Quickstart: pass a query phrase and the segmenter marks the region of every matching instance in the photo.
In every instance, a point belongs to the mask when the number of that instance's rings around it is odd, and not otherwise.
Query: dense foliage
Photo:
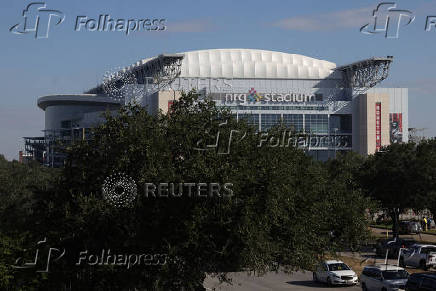
[[[424,141],[417,145],[413,143],[399,144],[395,144],[385,147],[374,155],[368,157],[359,172],[357,180],[359,180],[362,188],[366,194],[380,202],[381,207],[392,217],[394,236],[398,235],[399,227],[399,215],[407,209],[413,209],[418,210],[429,209],[435,216],[436,212],[436,192],[436,139],[430,139]]]
[[[260,145],[261,136],[245,122],[236,122],[230,113],[216,107],[213,102],[205,100],[199,102],[192,91],[175,102],[169,115],[150,116],[144,108],[134,105],[123,107],[116,116],[106,115],[107,121],[95,129],[93,139],[75,144],[68,148],[68,161],[60,172],[32,165],[26,165],[0,160],[1,199],[8,202],[1,205],[2,223],[1,227],[2,255],[0,284],[14,290],[95,290],[203,290],[202,283],[207,274],[215,274],[225,280],[225,272],[245,270],[260,273],[282,267],[287,270],[310,269],[326,254],[340,249],[358,247],[368,236],[367,208],[375,208],[369,197],[364,196],[359,173],[366,167],[370,173],[375,173],[362,157],[351,153],[325,163],[314,161],[301,150],[291,147],[274,146],[270,143]],[[145,183],[231,183],[232,195],[199,197],[189,197],[184,191],[182,197],[146,197]],[[115,254],[168,254],[164,265],[131,267],[108,265],[77,264],[80,253],[97,254],[109,249]],[[17,257],[24,256],[22,249],[36,250],[36,243],[46,237],[48,246],[67,252],[60,260],[51,264],[49,273],[37,273],[33,270],[18,270],[10,268]],[[131,208],[113,207],[103,197],[102,186],[107,178],[115,173],[123,173],[133,179],[137,185],[138,195]],[[269,131],[268,137],[279,138],[285,129],[279,126]]]

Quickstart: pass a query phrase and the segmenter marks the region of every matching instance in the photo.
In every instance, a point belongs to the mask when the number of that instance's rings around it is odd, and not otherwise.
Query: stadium
[[[298,144],[310,155],[319,160],[333,159],[339,151],[354,151],[363,155],[373,154],[385,145],[408,141],[408,88],[382,88],[377,85],[387,78],[393,57],[374,57],[339,66],[331,62],[297,54],[251,49],[210,49],[171,54],[165,54],[142,60],[128,67],[106,74],[101,84],[82,94],[54,95],[39,97],[37,104],[45,113],[44,137],[25,137],[25,150],[21,158],[36,160],[48,166],[61,166],[64,158],[56,150],[55,145],[58,140],[69,141],[88,138],[91,128],[103,121],[101,115],[105,110],[115,111],[123,104],[133,99],[147,107],[148,113],[168,112],[173,102],[181,96],[181,92],[194,89],[203,97],[207,96],[215,101],[217,106],[228,107],[238,120],[245,120],[263,132],[280,123],[293,128],[297,131],[306,133],[311,137]]]

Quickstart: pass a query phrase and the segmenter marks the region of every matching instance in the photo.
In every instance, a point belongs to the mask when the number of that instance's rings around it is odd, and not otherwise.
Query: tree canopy
[[[348,173],[362,163],[359,158],[350,154],[325,164],[313,160],[302,151],[293,147],[260,146],[260,135],[248,123],[236,121],[228,111],[219,108],[211,101],[198,99],[193,91],[175,101],[169,114],[152,116],[142,106],[132,105],[121,108],[117,115],[106,114],[106,122],[95,128],[93,138],[74,144],[67,149],[68,158],[65,166],[48,187],[38,186],[30,192],[30,211],[24,217],[21,231],[28,231],[30,235],[23,244],[29,247],[45,237],[50,246],[67,251],[62,260],[53,264],[49,273],[40,276],[37,284],[45,290],[58,290],[62,288],[77,290],[126,290],[134,288],[141,290],[203,290],[202,284],[206,274],[215,274],[224,279],[227,272],[245,270],[260,273],[282,267],[289,271],[302,269],[311,270],[324,254],[347,247],[360,245],[367,237],[369,225],[365,215],[371,201],[363,196],[359,187]],[[79,253],[85,250],[94,255],[109,249],[118,254],[167,254],[166,264],[151,266],[135,266],[129,269],[124,266],[77,264]],[[204,183],[231,184],[231,195],[188,196],[184,193],[179,197],[146,197],[146,183]],[[138,196],[131,207],[114,207],[103,198],[102,187],[108,177],[120,172],[135,181]],[[19,286],[30,286],[28,277],[23,279],[20,271],[14,271],[9,281]],[[272,137],[279,137],[284,128],[278,125],[267,133]],[[33,181],[43,185],[46,181],[40,178]],[[9,173],[2,173],[3,179],[10,179]],[[11,234],[7,231],[13,227],[2,229],[2,234]]]

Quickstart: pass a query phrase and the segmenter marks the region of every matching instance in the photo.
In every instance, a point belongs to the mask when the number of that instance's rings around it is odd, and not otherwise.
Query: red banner
[[[375,113],[376,137],[376,151],[379,151],[381,147],[381,103],[379,102],[378,101],[375,105]]]

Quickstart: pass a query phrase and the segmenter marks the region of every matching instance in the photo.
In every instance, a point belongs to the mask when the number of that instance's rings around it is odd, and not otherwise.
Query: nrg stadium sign
[[[253,103],[302,103],[318,101],[322,101],[322,94],[315,93],[266,93],[262,94],[257,92],[254,88],[251,88],[248,93],[225,93],[225,97],[223,101],[226,103],[233,103],[235,102],[240,104]]]

